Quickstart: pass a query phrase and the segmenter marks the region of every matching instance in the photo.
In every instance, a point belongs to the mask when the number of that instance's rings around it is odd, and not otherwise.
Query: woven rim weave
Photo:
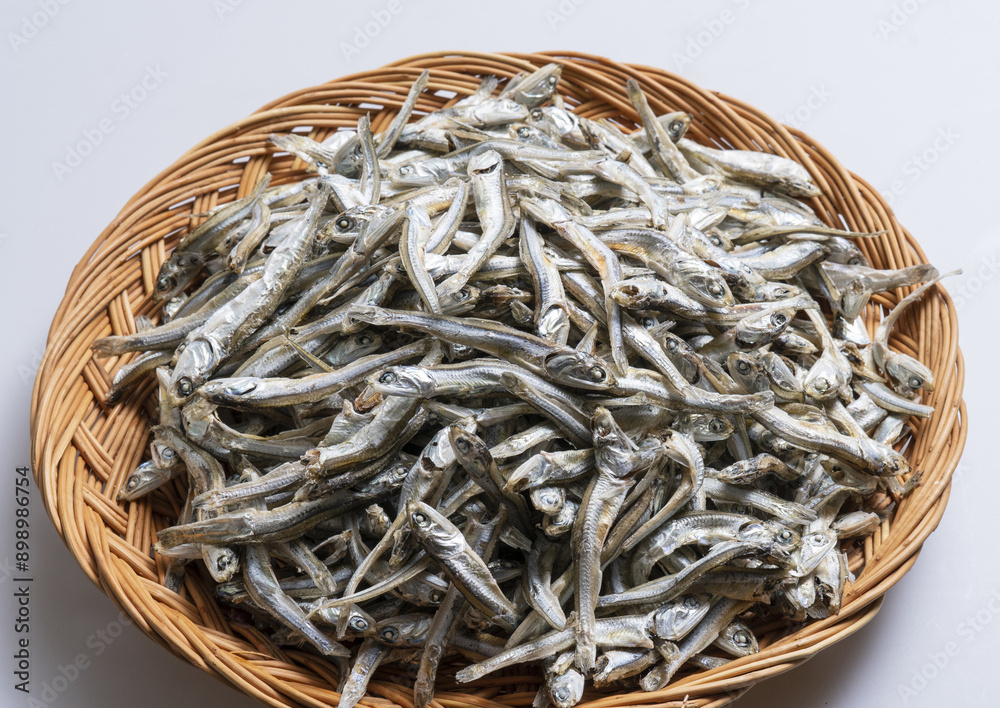
[[[809,203],[830,226],[886,235],[858,242],[875,267],[896,268],[926,262],[924,254],[878,193],[802,132],[787,127],[738,100],[700,88],[669,72],[578,53],[499,54],[448,52],[421,55],[287,95],[202,141],[134,195],[76,265],[54,318],[34,388],[31,409],[32,462],[43,502],[59,533],[88,576],[152,639],[209,673],[274,706],[336,706],[336,671],[331,663],[309,652],[276,647],[255,628],[230,620],[212,597],[212,583],[189,571],[181,596],[161,587],[165,563],[148,555],[157,530],[173,523],[185,495],[178,480],[137,503],[114,501],[127,475],[143,458],[155,412],[155,381],[146,381],[119,406],[108,410],[103,402],[116,367],[138,355],[96,359],[89,346],[98,337],[136,332],[135,317],[159,315],[151,297],[158,269],[181,234],[199,222],[188,217],[246,195],[267,170],[274,185],[304,177],[304,166],[266,141],[269,133],[297,130],[319,141],[370,111],[373,131],[384,130],[422,69],[430,70],[430,82],[416,110],[435,111],[474,91],[484,74],[506,78],[556,60],[564,65],[559,89],[578,115],[613,119],[631,131],[637,119],[623,89],[630,76],[639,82],[657,114],[683,109],[694,116],[688,136],[699,142],[771,152],[795,159],[807,168],[823,194]],[[966,437],[966,410],[962,397],[964,374],[954,303],[940,286],[905,313],[892,334],[891,346],[921,360],[933,371],[937,388],[925,401],[937,409],[930,419],[909,421],[913,435],[904,452],[923,480],[906,500],[882,499],[886,507],[897,501],[894,514],[871,536],[846,548],[856,581],[848,587],[840,615],[801,626],[782,624],[759,628],[760,653],[676,681],[663,691],[610,694],[587,690],[582,705],[592,708],[619,706],[723,706],[760,680],[788,670],[864,626],[879,609],[883,594],[911,568],[924,541],[940,521]],[[465,686],[454,683],[451,667],[443,667],[435,702],[436,708],[507,708],[529,704],[541,678],[529,670],[514,670]],[[388,669],[371,681],[367,705],[412,707],[411,691]],[[874,296],[864,315],[872,332],[885,311],[910,290],[902,289]]]

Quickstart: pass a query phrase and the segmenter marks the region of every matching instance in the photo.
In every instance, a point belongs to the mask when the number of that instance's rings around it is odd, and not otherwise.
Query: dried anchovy
[[[157,299],[165,301],[161,324],[95,342],[97,353],[143,352],[121,367],[107,401],[112,406],[155,369],[159,383],[160,418],[147,460],[127,478],[118,499],[132,502],[185,472],[192,492],[179,523],[159,532],[155,551],[171,559],[169,585],[176,588],[189,559],[207,563],[220,601],[247,615],[279,643],[305,645],[340,662],[345,708],[360,700],[377,666],[394,663],[416,668],[415,704],[428,705],[441,660],[461,656],[460,682],[524,661],[541,662],[546,676],[535,705],[571,706],[580,700],[585,682],[660,690],[682,670],[697,671],[758,650],[752,627],[781,615],[797,622],[837,614],[849,572],[840,539],[870,534],[885,513],[885,492],[902,495],[915,483],[905,458],[892,447],[907,435],[906,417],[931,415],[918,392],[934,388],[927,366],[887,346],[892,324],[941,277],[931,265],[884,272],[870,267],[853,241],[870,236],[827,228],[800,198],[820,194],[803,167],[777,155],[705,147],[683,137],[692,118],[680,112],[656,117],[633,80],[627,87],[643,128],[630,136],[610,122],[575,116],[556,93],[562,67],[552,64],[503,84],[488,76],[475,94],[412,121],[411,112],[428,79],[422,75],[387,131],[373,135],[368,118],[319,142],[299,134],[271,136],[276,146],[301,158],[317,175],[272,187],[267,175],[246,198],[220,208],[182,240],[157,277]],[[859,315],[872,293],[923,283],[869,336]]]

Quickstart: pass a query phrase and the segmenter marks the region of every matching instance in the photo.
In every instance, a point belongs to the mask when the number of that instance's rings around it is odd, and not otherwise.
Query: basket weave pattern
[[[182,233],[200,222],[187,218],[246,195],[267,171],[274,185],[303,178],[304,165],[267,143],[268,133],[297,130],[319,141],[370,112],[373,132],[386,128],[420,71],[430,69],[430,85],[416,106],[419,112],[439,109],[474,91],[482,74],[505,78],[555,60],[564,64],[560,90],[576,113],[592,118],[607,117],[632,130],[637,119],[623,89],[630,76],[640,83],[655,113],[683,110],[694,116],[688,135],[695,141],[781,154],[806,165],[823,194],[809,203],[828,225],[864,232],[885,231],[883,236],[858,242],[875,267],[898,268],[926,261],[923,252],[871,186],[842,167],[822,146],[737,100],[699,88],[668,72],[575,53],[483,54],[469,52],[422,55],[290,94],[202,141],[134,195],[76,265],[52,324],[31,405],[32,463],[47,512],[86,574],[151,638],[201,668],[274,706],[336,706],[336,672],[331,663],[309,652],[277,647],[254,628],[231,619],[213,598],[211,580],[190,570],[180,596],[161,587],[165,563],[148,555],[157,531],[176,520],[186,493],[178,480],[137,502],[114,501],[129,472],[142,460],[156,412],[155,380],[145,382],[114,409],[103,405],[115,369],[138,355],[97,359],[89,346],[98,337],[134,333],[137,315],[159,316],[150,294],[160,266]],[[905,313],[892,333],[891,346],[923,361],[934,373],[937,389],[923,401],[937,408],[930,420],[913,419],[906,455],[923,477],[915,492],[897,503],[894,514],[870,537],[846,548],[856,581],[848,587],[840,615],[801,626],[781,624],[758,629],[761,653],[677,680],[661,692],[611,695],[588,691],[582,703],[590,708],[631,705],[704,707],[728,704],[755,682],[791,668],[864,626],[877,613],[884,593],[907,572],[942,515],[966,435],[966,410],[961,397],[964,377],[954,304],[940,286]],[[510,671],[469,686],[456,685],[446,665],[441,673],[435,704],[452,708],[529,706],[541,677],[528,671]],[[409,689],[392,669],[381,671],[370,684],[368,705],[413,707]],[[870,330],[906,290],[875,295],[865,314]]]

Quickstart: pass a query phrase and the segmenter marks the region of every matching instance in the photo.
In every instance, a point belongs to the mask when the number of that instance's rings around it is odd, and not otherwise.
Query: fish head
[[[712,413],[699,413],[690,415],[691,435],[698,442],[726,440],[732,435],[735,429],[734,424],[729,420],[719,415]]]
[[[538,222],[544,223],[551,226],[552,225],[570,220],[570,216],[562,206],[555,200],[543,198],[526,198],[521,199],[520,204],[522,211]]]
[[[711,597],[706,594],[688,594],[668,603],[653,613],[651,621],[653,635],[661,640],[674,641],[684,638],[701,621],[708,612],[711,606]]]
[[[762,363],[754,356],[749,353],[736,351],[729,354],[726,361],[728,370],[731,377],[745,392],[759,392],[771,390],[767,376]]]
[[[682,338],[666,330],[658,332],[655,336],[666,355],[687,381],[694,384],[698,381],[700,374],[699,356],[691,346]]]
[[[487,445],[476,435],[464,429],[458,425],[451,425],[448,429],[449,442],[459,463],[468,470],[473,470],[478,474],[487,474],[490,466],[493,461]]]
[[[908,473],[911,468],[906,458],[900,453],[888,445],[880,443],[869,438],[857,438],[862,447],[874,473],[880,476],[898,476]]]
[[[897,382],[896,391],[904,395],[908,395],[916,391],[923,390],[930,392],[934,390],[933,374],[929,368],[914,358],[897,352],[890,352],[885,364],[885,368],[888,374]]]
[[[579,504],[571,499],[567,499],[562,509],[557,513],[553,515],[547,515],[543,517],[542,528],[543,532],[550,538],[557,538],[571,531],[575,523],[579,509]]]
[[[352,360],[373,354],[380,350],[384,342],[384,337],[381,333],[370,331],[361,331],[338,345],[335,349],[340,358],[344,358]]]
[[[673,112],[660,117],[661,124],[665,123],[665,129],[672,142],[676,143],[679,140],[684,137],[692,121],[692,116],[685,112]]]
[[[817,530],[804,534],[801,539],[801,545],[795,557],[795,568],[791,573],[799,577],[803,577],[811,573],[817,566],[823,557],[835,548],[838,538],[836,531],[827,528]]]
[[[349,635],[363,637],[376,636],[378,622],[356,604],[352,604],[347,608],[348,616],[347,626]],[[341,612],[346,611],[341,607]]]
[[[821,356],[810,369],[806,377],[803,388],[807,395],[817,400],[828,400],[837,396],[840,390],[839,381],[839,372],[835,363],[828,356]]]
[[[374,390],[382,394],[418,397],[429,397],[433,394],[435,384],[432,376],[424,368],[417,366],[390,366],[370,377],[368,383]]]
[[[406,645],[411,646],[420,644],[426,635],[434,615],[423,613],[409,613],[385,619],[377,624],[376,635],[380,642],[391,645]]]
[[[436,551],[449,548],[456,543],[456,534],[461,535],[452,524],[435,509],[426,503],[418,501],[412,501],[407,504],[406,511],[408,521],[413,532],[424,544]]]
[[[685,273],[682,277],[683,283],[677,285],[690,297],[705,305],[713,307],[729,307],[735,304],[735,298],[721,272],[710,269],[699,270]]]
[[[791,393],[800,391],[801,389],[799,382],[788,364],[778,355],[769,351],[760,355],[759,360],[770,381],[781,390]]]
[[[496,178],[502,178],[503,174],[503,157],[496,151],[491,149],[479,152],[471,157],[468,164],[467,170],[470,177],[485,177],[491,175],[496,175]]]
[[[582,699],[585,683],[584,675],[574,668],[570,668],[565,672],[551,678],[548,684],[549,688],[549,695],[555,708],[572,708]]]
[[[734,620],[719,636],[717,640],[725,652],[738,656],[747,656],[759,652],[759,644],[753,633],[745,623],[739,620]]]
[[[123,486],[119,491],[117,497],[117,501],[132,501],[155,489],[167,476],[168,470],[160,469],[151,461],[144,461],[134,470],[130,473]]]
[[[213,340],[206,337],[199,337],[185,343],[183,350],[179,353],[176,366],[171,377],[170,389],[172,394],[180,402],[187,400],[207,379],[210,373],[217,368],[222,358],[221,353]]]
[[[639,276],[614,283],[609,289],[609,295],[617,304],[630,309],[645,309],[651,307],[654,300],[668,295],[669,286],[660,279],[653,276]]]
[[[552,465],[546,458],[544,453],[539,453],[531,457],[516,468],[507,478],[504,488],[507,493],[520,493],[528,489],[543,483],[547,478]]]
[[[782,282],[767,281],[754,287],[755,299],[760,301],[769,302],[773,302],[792,298],[802,294],[802,289],[794,285]]]
[[[814,354],[818,351],[817,347],[809,340],[795,333],[787,331],[773,339],[772,345],[772,349],[779,351],[787,355],[794,356],[806,356]]]
[[[770,538],[769,555],[777,560],[786,565],[792,562],[793,556],[801,547],[802,539],[800,534],[779,521],[771,520],[762,523]]]
[[[557,139],[579,132],[579,120],[576,115],[566,110],[551,106],[541,106],[532,109],[525,120],[527,124],[538,128],[550,136]]]
[[[239,555],[232,549],[227,547],[209,546],[203,546],[205,566],[214,581],[218,583],[224,583],[230,581],[235,575],[239,568]]]
[[[385,178],[388,183],[395,187],[421,187],[441,184],[448,171],[447,163],[437,158],[429,158],[421,160],[391,166]]]
[[[586,353],[566,348],[547,356],[543,363],[543,367],[548,376],[558,382],[568,386],[593,390],[605,390],[612,387],[616,384],[615,376],[609,367],[602,360]]]
[[[535,509],[545,514],[557,514],[562,508],[566,501],[566,491],[564,487],[550,486],[534,487],[530,493],[530,500]]]
[[[183,463],[181,457],[173,447],[165,441],[155,437],[150,446],[153,465],[160,469],[169,470]]]
[[[440,297],[440,305],[444,314],[450,316],[455,316],[469,311],[477,307],[482,296],[482,292],[479,288],[467,284],[455,293],[448,294]]]
[[[154,285],[153,300],[159,302],[173,298],[187,287],[204,265],[204,258],[198,254],[175,250],[161,267]]]
[[[735,326],[736,341],[740,345],[746,347],[759,346],[769,342],[785,331],[795,314],[796,308],[780,308],[765,311],[748,316],[740,320]]]
[[[474,122],[484,126],[495,125],[505,125],[512,122],[525,120],[529,115],[529,108],[511,99],[495,97],[487,99],[479,104],[472,107],[471,111]]]

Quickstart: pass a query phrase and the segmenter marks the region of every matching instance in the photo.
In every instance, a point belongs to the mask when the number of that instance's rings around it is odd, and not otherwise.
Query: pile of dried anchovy
[[[318,174],[274,187],[263,179],[249,196],[217,209],[179,242],[155,282],[164,323],[141,322],[138,334],[106,337],[93,345],[103,355],[144,352],[119,369],[109,399],[113,404],[148,373],[158,376],[160,408],[151,457],[130,475],[119,499],[133,500],[186,472],[190,494],[177,525],[159,532],[156,552],[170,559],[165,584],[179,589],[186,562],[201,559],[217,584],[217,598],[247,612],[279,642],[311,646],[342,666],[342,708],[356,704],[376,666],[393,662],[416,670],[415,703],[428,705],[441,659],[459,655],[461,683],[522,662],[541,662],[546,677],[535,706],[576,704],[586,684],[660,690],[680,671],[714,667],[758,650],[751,625],[782,616],[797,622],[838,612],[848,571],[838,539],[867,535],[881,523],[871,498],[905,493],[908,464],[892,446],[906,434],[906,417],[932,414],[917,398],[933,383],[927,367],[887,346],[897,316],[939,278],[929,265],[886,271],[869,268],[855,241],[872,235],[829,229],[798,198],[819,193],[802,166],[776,155],[706,147],[684,137],[691,118],[683,112],[655,117],[636,82],[627,87],[643,129],[628,135],[611,122],[577,117],[556,93],[561,67],[550,65],[505,84],[489,76],[472,96],[411,121],[428,76],[421,76],[388,129],[373,135],[368,118],[320,143],[294,133],[270,138]],[[869,337],[859,315],[873,293],[923,282]]]

